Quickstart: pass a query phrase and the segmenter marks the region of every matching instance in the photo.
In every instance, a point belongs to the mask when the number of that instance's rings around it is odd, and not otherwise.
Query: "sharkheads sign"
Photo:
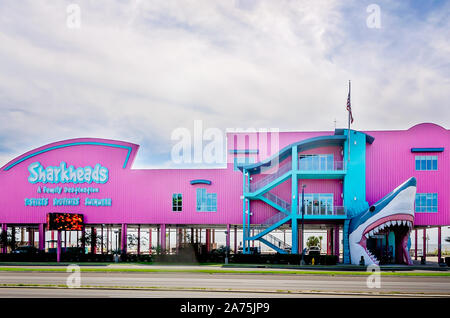
[[[146,181],[151,179],[140,171],[135,173],[131,168],[139,146],[128,142],[114,140],[94,138],[77,138],[51,143],[31,150],[13,159],[0,168],[0,223],[23,224],[46,224],[47,214],[51,212],[58,213],[75,213],[83,215],[87,223],[123,223],[128,220],[130,207],[144,211],[143,207],[148,206],[148,196],[138,195],[144,187]]]
[[[38,162],[34,162],[28,166],[28,171],[31,173],[27,180],[31,183],[75,183],[73,184],[82,183],[86,183],[90,184],[93,182],[102,184],[107,182],[108,178],[108,169],[100,164],[96,164],[94,168],[89,166],[76,168],[76,170],[73,165],[66,167],[66,162],[61,162],[59,166],[50,166],[45,168]]]
[[[43,184],[93,184],[104,184],[108,181],[109,175],[109,170],[100,164],[96,164],[94,167],[88,166],[74,168],[73,164],[69,166],[63,162],[56,166],[42,166],[40,162],[33,162],[28,167],[28,182],[32,184],[42,183]],[[112,198],[85,198],[84,201],[77,197],[64,198],[58,197],[54,197],[50,201],[48,197],[40,198],[24,198],[25,206],[47,206],[51,203],[55,206],[79,206],[82,202],[86,206],[111,206]],[[54,187],[50,186],[38,186],[37,191],[38,194],[51,194],[55,195],[68,194],[73,194],[77,195],[81,193],[91,194],[100,192],[99,187],[82,187],[58,186]]]

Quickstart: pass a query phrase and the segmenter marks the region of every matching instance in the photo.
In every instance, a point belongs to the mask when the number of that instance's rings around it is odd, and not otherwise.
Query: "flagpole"
[[[350,161],[350,130],[351,118],[350,111],[348,111],[348,161]],[[348,98],[350,101],[351,86],[351,82],[349,79],[349,94]]]

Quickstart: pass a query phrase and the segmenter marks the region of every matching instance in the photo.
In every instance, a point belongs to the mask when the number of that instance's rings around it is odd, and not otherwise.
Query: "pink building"
[[[164,252],[168,244],[166,233],[169,229],[177,233],[176,246],[187,240],[198,241],[203,230],[208,250],[214,246],[214,230],[226,228],[226,244],[236,253],[238,249],[238,230],[241,234],[242,252],[249,253],[256,240],[281,253],[302,253],[301,228],[302,220],[305,228],[327,230],[327,253],[339,255],[339,249],[343,250],[343,262],[349,263],[348,239],[351,217],[367,209],[409,178],[415,177],[417,181],[414,216],[414,230],[450,225],[449,196],[449,157],[447,151],[450,139],[450,132],[436,124],[418,124],[408,130],[352,132],[349,137],[346,129],[319,132],[227,133],[227,167],[222,169],[132,169],[139,146],[128,142],[89,138],[74,139],[56,142],[32,150],[6,163],[0,170],[0,221],[3,231],[14,232],[14,237],[24,228],[28,234],[27,244],[36,244],[41,250],[52,246],[57,233],[46,228],[48,213],[75,213],[83,215],[85,227],[101,236],[107,242],[105,250],[109,251],[114,240],[113,231],[118,230],[121,249],[127,252],[127,234],[132,228],[140,236],[143,231],[149,236],[148,246],[160,246]],[[374,251],[379,259],[391,243],[389,233],[383,237],[374,238]],[[272,234],[279,229],[289,230],[291,238],[288,242]],[[302,219],[302,201],[305,207]]]

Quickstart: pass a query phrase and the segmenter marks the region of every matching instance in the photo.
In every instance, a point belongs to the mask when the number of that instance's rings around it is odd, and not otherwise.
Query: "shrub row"
[[[154,262],[177,263],[225,263],[225,253],[219,253],[215,251],[200,254],[193,251],[181,251],[176,255],[146,255],[124,254],[120,256],[120,262]],[[229,263],[258,264],[279,264],[296,265],[300,264],[301,259],[301,255],[297,254],[272,254],[268,255],[254,254],[231,254],[228,259]],[[56,253],[37,253],[35,254],[0,254],[0,262],[56,262]],[[110,254],[92,254],[70,253],[61,253],[61,262],[114,262],[114,255]],[[305,255],[304,260],[307,265],[311,264],[314,257],[314,265],[335,265],[337,262],[337,257],[333,255],[322,255],[318,256]],[[447,262],[450,258],[446,258]]]
[[[56,262],[57,258],[56,253],[36,253],[34,254],[0,254],[0,261],[3,262]],[[113,262],[113,255],[109,254],[79,254],[61,253],[61,261],[64,262]]]
[[[296,265],[300,264],[302,258],[301,254],[279,254],[261,255],[237,254],[232,256],[230,260],[231,263],[263,264],[279,264]],[[312,264],[312,260],[314,259],[314,265],[337,265],[337,256],[333,255],[305,255],[304,258],[305,264],[309,265]]]

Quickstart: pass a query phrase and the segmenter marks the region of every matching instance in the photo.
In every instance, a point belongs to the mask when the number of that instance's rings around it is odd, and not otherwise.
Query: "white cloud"
[[[5,143],[0,158],[4,162],[31,148],[56,140],[84,136],[120,139],[151,145],[152,149],[141,148],[136,164],[142,166],[163,163],[171,148],[170,132],[177,127],[192,127],[194,119],[202,119],[207,127],[278,127],[282,129],[319,130],[333,129],[335,117],[339,126],[346,126],[347,79],[352,79],[352,100],[356,129],[406,128],[419,121],[433,121],[448,127],[449,110],[445,103],[449,100],[449,55],[448,20],[441,10],[430,13],[426,21],[403,21],[388,4],[381,4],[383,28],[377,31],[365,27],[366,8],[357,2],[344,6],[338,1],[113,1],[87,1],[75,1],[81,6],[81,29],[66,28],[66,2],[42,1],[3,1],[0,11],[0,109],[3,115],[0,119],[0,136]]]

